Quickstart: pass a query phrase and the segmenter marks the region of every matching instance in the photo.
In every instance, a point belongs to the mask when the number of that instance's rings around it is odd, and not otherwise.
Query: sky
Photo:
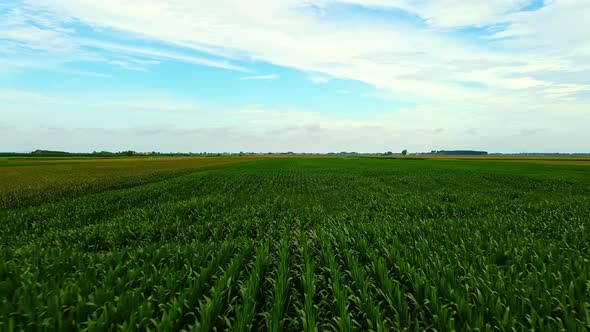
[[[79,152],[131,150],[173,152],[322,152],[339,151],[376,152],[407,150],[411,152],[452,149],[472,149],[493,152],[590,152],[590,0],[261,0],[1,0],[0,5],[0,151],[62,150]]]

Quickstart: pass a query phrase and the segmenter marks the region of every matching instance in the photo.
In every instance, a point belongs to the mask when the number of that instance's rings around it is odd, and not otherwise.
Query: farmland
[[[160,180],[198,169],[209,168],[245,161],[258,157],[220,158],[193,157],[191,158],[22,158],[0,158],[0,183],[4,184],[0,188],[0,208],[28,206],[46,202],[109,189],[124,188],[130,186],[143,184]]]
[[[239,157],[156,160],[126,159],[98,160],[0,160],[0,300],[0,330],[155,330],[162,331],[265,330],[270,331],[517,330],[521,329],[584,331],[590,329],[590,163],[518,162],[507,160],[442,160],[347,158],[283,158]]]

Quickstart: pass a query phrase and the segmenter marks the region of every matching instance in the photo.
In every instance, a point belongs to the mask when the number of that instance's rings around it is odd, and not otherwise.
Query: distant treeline
[[[123,151],[116,152],[104,151],[95,151],[91,153],[75,153],[62,151],[40,150],[36,150],[28,153],[8,152],[0,152],[0,157],[118,157],[141,156],[160,156],[164,157],[179,156],[206,156],[210,157],[223,156],[267,155],[292,155],[296,156],[317,155],[340,156],[403,156],[407,155],[418,156],[438,155],[445,156],[544,156],[590,156],[590,153],[510,153],[506,154],[500,153],[489,153],[485,151],[467,150],[433,150],[429,152],[417,152],[409,153],[405,150],[400,153],[394,153],[390,151],[380,153],[346,152],[348,151],[323,153],[287,152],[268,152],[264,153],[252,152],[241,152],[237,153],[225,152],[220,153],[214,152],[191,152],[187,153],[179,152],[178,153],[172,152],[165,153],[153,151],[149,152]]]
[[[0,152],[0,156],[5,157],[111,157],[146,156],[211,156],[246,155],[243,152],[231,154],[227,153],[209,153],[205,152],[201,153],[163,153],[154,151],[150,152],[122,151],[117,152],[103,151],[95,151],[91,153],[75,153],[62,151],[40,150],[36,150],[29,153],[4,152]]]
[[[265,153],[247,152],[164,152],[159,152],[155,151],[147,152],[139,152],[131,150],[115,152],[105,151],[95,151],[91,153],[44,150],[39,149],[28,153],[24,152],[0,152],[0,157],[119,157],[142,156],[160,156],[164,157],[181,156],[205,156],[209,157],[226,156],[266,155],[322,155],[320,154],[287,152],[269,152]]]
[[[4,153],[0,153],[0,156],[29,157],[109,157],[126,156],[135,155],[136,153],[132,151],[114,152],[103,151],[99,152],[85,153],[74,153],[62,151],[40,150],[36,150],[29,153],[14,153],[10,152]]]

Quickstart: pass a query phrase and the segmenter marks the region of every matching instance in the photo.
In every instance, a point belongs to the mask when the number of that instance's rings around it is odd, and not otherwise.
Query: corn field
[[[65,331],[226,331],[416,331],[491,330],[587,331],[590,327],[590,166],[467,160],[407,160],[356,158],[267,158],[200,170],[186,171],[151,181],[132,182],[116,187],[91,183],[77,194],[58,197],[13,190],[0,211],[0,330]]]

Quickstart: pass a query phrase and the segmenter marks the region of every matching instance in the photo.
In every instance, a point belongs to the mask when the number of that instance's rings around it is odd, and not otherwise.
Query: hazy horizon
[[[430,0],[332,0],[220,1],[156,0],[146,3],[128,0],[9,0],[0,6],[0,151],[28,152],[39,149],[79,152],[105,151],[246,152],[301,152],[318,153],[352,151],[373,153],[389,151],[474,150],[504,153],[590,153],[590,0],[492,0],[488,1]]]
[[[271,154],[288,154],[303,155],[307,154],[316,155],[343,154],[374,155],[386,155],[390,153],[393,155],[403,155],[402,151],[394,151],[390,150],[384,151],[327,151],[320,152],[298,151],[249,151],[245,150],[237,151],[169,151],[147,150],[139,151],[126,149],[113,151],[105,150],[82,151],[68,150],[55,150],[35,149],[30,151],[25,150],[17,151],[0,151],[0,154],[30,154],[37,151],[52,152],[63,152],[71,154],[89,154],[87,155],[105,153],[122,154],[130,151],[138,155],[148,155],[152,154],[169,155],[200,155],[229,154],[233,155],[242,154],[254,154],[258,155]],[[562,152],[558,151],[548,152],[509,152],[495,151],[473,150],[448,149],[421,151],[410,151],[406,150],[407,155],[418,155],[457,152],[484,152],[491,156],[498,155],[583,155],[590,155],[590,152],[579,151],[577,152]]]

